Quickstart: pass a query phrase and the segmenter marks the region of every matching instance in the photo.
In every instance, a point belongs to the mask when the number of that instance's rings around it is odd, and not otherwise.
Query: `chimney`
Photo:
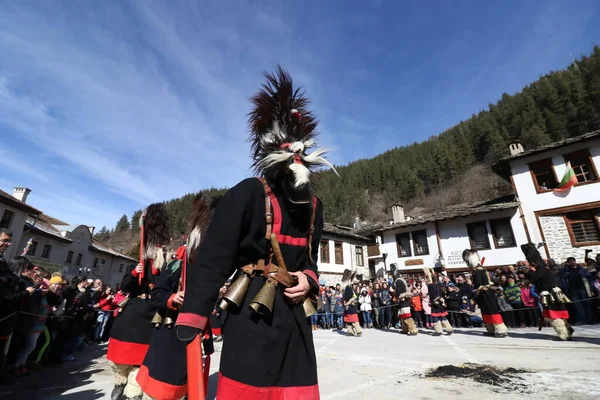
[[[361,228],[361,224],[360,219],[359,217],[355,217],[354,224],[354,229],[359,229]]]
[[[88,226],[89,232],[90,230],[90,235],[92,235],[93,237],[95,228],[94,226]]]
[[[392,219],[394,224],[405,222],[404,210],[402,205],[398,204],[394,204],[391,208],[392,208]]]
[[[31,191],[30,189],[22,187],[15,187],[13,191],[13,197],[22,202],[25,203],[28,196]]]
[[[511,156],[514,156],[523,152],[524,152],[524,150],[523,145],[521,141],[514,141],[509,144],[509,147]]]

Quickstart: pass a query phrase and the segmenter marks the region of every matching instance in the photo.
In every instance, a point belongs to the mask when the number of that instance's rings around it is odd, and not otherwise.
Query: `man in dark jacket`
[[[588,323],[589,324],[593,323],[593,310],[592,312],[590,301],[582,301],[590,298],[591,294],[589,284],[589,274],[587,270],[576,262],[575,257],[569,257],[565,267],[561,275],[561,280],[567,295],[573,303],[572,304],[574,315],[573,321],[575,325]]]

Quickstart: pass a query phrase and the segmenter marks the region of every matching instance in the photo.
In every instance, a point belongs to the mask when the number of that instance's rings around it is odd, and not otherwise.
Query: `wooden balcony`
[[[367,253],[368,257],[372,257],[381,256],[381,253],[379,248],[379,244],[375,243],[376,244],[369,244],[367,248]]]

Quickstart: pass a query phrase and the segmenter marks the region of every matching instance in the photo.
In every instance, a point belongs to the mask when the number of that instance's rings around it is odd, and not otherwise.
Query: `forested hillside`
[[[318,192],[325,205],[327,221],[350,225],[356,216],[373,221],[385,218],[387,206],[399,200],[409,207],[419,205],[421,211],[427,211],[427,205],[435,209],[449,202],[476,201],[506,192],[511,189],[490,173],[487,165],[508,154],[508,142],[517,139],[522,140],[526,149],[592,131],[600,128],[600,48],[596,45],[591,54],[580,58],[564,70],[551,72],[513,95],[503,94],[500,100],[466,120],[423,142],[395,148],[371,159],[357,160],[346,166],[336,166],[341,178],[329,171],[319,173],[316,180]],[[187,219],[194,193],[167,202],[166,206],[173,219],[173,236],[179,236],[185,232]],[[458,188],[477,181],[477,188],[464,193]],[[209,189],[210,193],[223,190]],[[136,229],[137,221],[132,229]]]

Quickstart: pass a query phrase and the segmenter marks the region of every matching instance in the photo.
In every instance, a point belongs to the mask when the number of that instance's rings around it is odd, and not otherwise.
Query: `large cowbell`
[[[276,284],[274,280],[268,279],[256,295],[254,299],[249,306],[250,310],[261,315],[266,316],[272,314],[275,296],[276,288]]]
[[[224,312],[227,309],[229,305],[233,305],[238,308],[240,307],[244,300],[250,284],[251,279],[246,273],[242,273],[231,285],[225,294],[224,294],[219,306]]]

